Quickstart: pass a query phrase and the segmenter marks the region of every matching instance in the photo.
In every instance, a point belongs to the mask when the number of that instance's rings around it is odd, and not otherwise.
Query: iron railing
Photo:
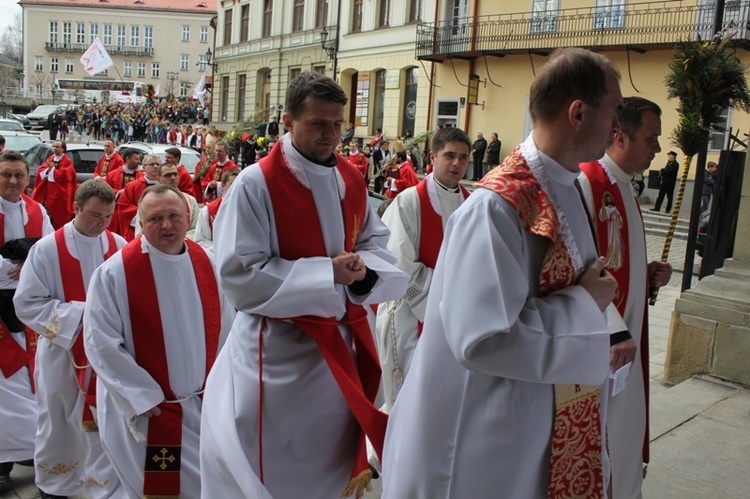
[[[113,45],[106,45],[107,52],[111,54],[131,55],[142,56],[153,56],[154,51],[153,47],[136,47]],[[52,42],[45,42],[45,49],[49,52],[78,52],[83,53],[89,48],[90,44]]]
[[[441,61],[451,57],[472,58],[482,55],[500,55],[525,52],[548,52],[556,48],[573,46],[604,49],[629,46],[646,48],[671,46],[678,42],[710,38],[713,34],[715,3],[685,5],[681,0],[624,4],[605,7],[562,9],[544,14],[529,12],[490,15],[473,18],[459,18],[431,23],[421,23],[417,28],[416,59]],[[750,48],[750,1],[727,0],[722,25],[732,33],[734,43]]]

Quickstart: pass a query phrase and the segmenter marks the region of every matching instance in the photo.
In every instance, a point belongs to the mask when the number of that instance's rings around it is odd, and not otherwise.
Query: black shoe
[[[0,474],[0,491],[3,491],[11,488],[12,486],[12,481],[10,477],[8,472],[8,474]]]
[[[16,464],[27,467],[33,467],[34,465],[34,461],[33,459],[29,459],[27,460],[19,461],[14,464]]]
[[[661,211],[660,210],[656,208],[652,208],[650,209],[648,210],[650,211],[657,212]]]
[[[45,492],[40,489],[38,489],[41,495],[41,499],[68,499],[67,496],[61,496],[49,494]]]

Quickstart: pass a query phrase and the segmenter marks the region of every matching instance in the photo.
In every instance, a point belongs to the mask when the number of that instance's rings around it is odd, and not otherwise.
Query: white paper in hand
[[[608,377],[614,381],[612,381],[611,396],[615,396],[619,393],[625,388],[632,362],[629,362],[613,373],[611,371]]]

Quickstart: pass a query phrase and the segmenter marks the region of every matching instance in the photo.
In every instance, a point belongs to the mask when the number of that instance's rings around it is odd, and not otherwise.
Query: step
[[[644,232],[648,235],[666,238],[668,231],[665,229],[656,228],[652,228],[646,227]],[[683,231],[677,230],[673,232],[672,237],[673,239],[688,240],[688,231]]]

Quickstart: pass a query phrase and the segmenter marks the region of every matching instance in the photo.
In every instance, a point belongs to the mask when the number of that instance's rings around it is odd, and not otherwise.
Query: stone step
[[[653,227],[645,226],[645,232],[647,235],[651,235],[663,238],[666,238],[668,232],[666,228]],[[673,239],[688,240],[688,233],[687,229],[683,230],[676,229],[673,235]]]

